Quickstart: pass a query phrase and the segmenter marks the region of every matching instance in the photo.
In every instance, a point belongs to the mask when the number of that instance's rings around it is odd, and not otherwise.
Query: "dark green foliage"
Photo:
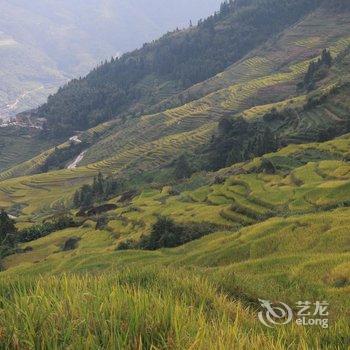
[[[150,44],[146,44],[140,49],[105,63],[95,69],[85,79],[75,79],[59,90],[54,96],[50,96],[47,103],[33,112],[34,116],[47,118],[47,133],[57,136],[88,128],[116,116],[137,115],[150,112],[155,112],[164,107],[156,107],[164,98],[161,86],[168,86],[171,94],[185,89],[214,75],[240,59],[250,51],[302,17],[317,6],[319,0],[248,0],[223,3],[221,11],[201,22],[197,26],[183,31],[175,31]],[[192,98],[180,95],[172,102],[167,103],[167,107],[184,103]],[[147,80],[147,88],[143,85]]]
[[[14,219],[13,221],[4,210],[1,210],[0,215],[0,259],[12,253],[12,252],[15,247],[15,236],[17,232],[17,228],[16,230]]]
[[[94,203],[98,201],[102,201],[107,199],[111,196],[115,194],[123,188],[122,184],[117,180],[110,177],[104,177],[102,173],[99,173],[94,179],[92,185],[83,185],[80,189],[75,192],[73,199],[73,203],[75,208],[80,208],[84,210],[89,209]]]
[[[308,91],[314,90],[317,81],[322,80],[328,73],[328,69],[332,66],[333,60],[330,51],[325,48],[322,52],[321,57],[316,61],[312,61],[309,65],[308,70],[304,78],[303,82],[298,84],[298,89],[305,89]]]
[[[53,232],[65,229],[71,227],[75,227],[79,225],[70,217],[68,216],[61,216],[56,218],[50,222],[46,222],[42,224],[33,226],[17,232],[14,221],[8,217],[5,211],[1,211],[0,216],[0,258],[7,256],[16,252],[16,245],[18,242],[23,243],[34,241],[40,238],[48,235]],[[22,251],[25,252],[30,251],[30,247]]]
[[[190,223],[188,224],[178,224],[168,217],[159,217],[155,224],[153,224],[150,235],[148,236],[142,236],[139,242],[132,240],[127,240],[118,244],[117,250],[141,249],[144,250],[157,250],[163,248],[171,248],[180,246],[189,242],[200,238],[216,231],[217,229],[214,225],[205,223],[199,224]]]
[[[85,209],[90,207],[93,205],[94,199],[94,194],[92,188],[92,186],[88,185],[83,185],[80,190],[77,190],[74,195],[73,203],[76,209],[77,208],[81,208]]]
[[[324,142],[330,140],[334,138],[340,134],[342,134],[343,127],[341,126],[335,126],[331,127],[325,128],[316,132],[317,141],[320,142]]]
[[[12,220],[4,210],[1,210],[0,215],[0,245],[5,244],[13,245],[13,241],[12,237],[16,234],[17,231],[14,220]]]
[[[105,217],[99,217],[97,220],[95,228],[97,230],[102,230],[106,228],[108,224],[108,219]]]
[[[28,228],[22,230],[18,232],[17,241],[18,241],[23,243],[33,241],[46,236],[56,231],[62,230],[71,227],[75,227],[79,226],[79,223],[76,223],[71,217],[67,216],[60,216],[49,222],[45,222],[41,224],[35,225]]]
[[[269,127],[260,123],[249,123],[241,117],[234,119],[223,118],[219,123],[217,135],[213,139],[210,146],[205,152],[207,156],[207,168],[211,170],[217,170],[232,164],[248,160],[256,156],[261,156],[267,153],[276,151],[278,147],[278,141],[276,135],[274,135]]]
[[[271,161],[271,160],[266,158],[262,158],[261,165],[259,171],[260,172],[266,173],[269,174],[274,174],[276,173],[276,169],[274,165]]]
[[[57,169],[61,169],[66,168],[67,162],[71,160],[77,156],[87,147],[87,143],[76,143],[72,142],[68,147],[64,148],[58,148],[56,147],[54,151],[36,171],[37,172],[42,173]]]
[[[78,243],[80,239],[81,238],[72,237],[65,241],[65,242],[62,248],[62,251],[67,251],[74,250],[78,247]]]
[[[152,250],[156,250],[162,248],[170,248],[179,246],[196,239],[198,239],[212,232],[216,229],[211,226],[213,225],[199,224],[192,224],[182,225],[175,223],[172,219],[165,217],[160,217],[157,221],[152,227],[151,234],[142,238],[138,245],[139,249]]]
[[[286,111],[280,112],[275,108],[272,109],[272,110],[268,112],[263,116],[263,120],[268,123],[283,121],[288,117],[289,112],[288,110]]]
[[[117,248],[117,250],[123,251],[124,250],[137,249],[138,245],[136,241],[132,240],[127,240],[120,243],[119,244]]]
[[[191,168],[185,155],[181,155],[176,162],[174,170],[174,173],[175,179],[180,180],[187,178],[189,178],[192,174],[193,172]]]
[[[180,237],[184,236],[184,228],[178,225],[172,220],[165,217],[160,217],[157,221],[152,227],[151,233],[149,237],[144,237],[140,244],[140,248],[148,250],[154,250],[159,249],[163,247],[175,247],[182,238]]]

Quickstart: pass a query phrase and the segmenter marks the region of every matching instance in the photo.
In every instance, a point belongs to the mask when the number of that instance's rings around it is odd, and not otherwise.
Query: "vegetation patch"
[[[211,224],[188,224],[184,225],[176,224],[172,219],[165,217],[160,217],[155,224],[152,225],[151,232],[148,236],[143,236],[139,242],[128,241],[120,243],[117,249],[119,250],[132,249],[155,250],[163,248],[171,248],[176,247],[197,239],[214,232],[217,228]]]

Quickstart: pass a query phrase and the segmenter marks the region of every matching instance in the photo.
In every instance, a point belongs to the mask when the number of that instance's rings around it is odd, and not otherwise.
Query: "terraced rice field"
[[[1,172],[34,157],[44,151],[52,147],[52,144],[50,140],[42,140],[38,143],[37,137],[31,134],[31,132],[20,128],[0,128],[0,172]]]
[[[349,45],[348,30],[350,26],[348,18],[342,17],[337,18],[340,24],[335,26],[333,19],[324,27],[319,24],[320,18],[328,17],[324,12],[307,19],[313,25],[306,28],[302,20],[294,28],[228,69],[219,76],[203,84],[210,90],[218,77],[224,83],[211,93],[181,107],[136,119],[127,120],[125,124],[117,120],[103,124],[82,134],[82,138],[93,139],[92,146],[88,149],[80,167],[73,170],[65,170],[32,176],[16,177],[28,174],[47,157],[48,152],[41,154],[36,158],[0,174],[0,202],[7,207],[21,204],[27,207],[22,211],[27,215],[36,212],[47,213],[54,208],[59,209],[69,206],[69,199],[76,188],[87,182],[99,171],[107,173],[128,173],[132,170],[140,173],[161,168],[180,154],[189,150],[193,152],[207,144],[215,130],[218,120],[224,115],[231,115],[242,113],[249,119],[256,119],[274,107],[282,110],[291,103],[300,107],[306,100],[305,95],[285,100],[283,94],[273,97],[268,90],[277,91],[283,86],[288,89],[295,86],[306,70],[311,58],[318,54],[325,47],[329,47],[333,53],[338,53]],[[228,185],[219,190],[213,188],[203,204],[219,207],[220,222],[232,222],[236,224],[251,223],[262,215],[268,215],[270,210],[292,210],[314,207],[302,197],[307,188],[297,191],[294,197],[289,196],[294,186],[301,181],[296,174],[292,173],[286,178],[274,177],[263,179],[253,175],[238,177],[234,179],[246,185],[250,196],[234,194]],[[312,109],[297,116],[293,131],[289,126],[283,126],[289,137],[297,141],[307,138],[308,130],[317,130],[318,126],[339,123],[346,118],[349,109],[346,99],[347,92],[331,97],[322,107]],[[279,208],[264,208],[263,202],[253,204],[256,197],[262,201],[268,188],[269,197],[263,200],[264,204],[268,203]],[[336,66],[327,86],[332,86],[340,68]],[[282,193],[283,201],[279,202],[278,193]],[[254,102],[259,95],[259,105]],[[269,49],[272,44],[276,49],[272,51]]]

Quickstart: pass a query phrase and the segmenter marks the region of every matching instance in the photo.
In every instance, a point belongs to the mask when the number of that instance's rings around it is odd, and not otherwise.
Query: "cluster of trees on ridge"
[[[139,241],[129,240],[120,243],[116,249],[121,250],[137,249],[146,250],[157,250],[163,248],[172,248],[180,246],[194,240],[198,239],[215,231],[217,229],[212,225],[204,223],[200,224],[180,224],[176,223],[171,218],[162,216],[157,219],[157,221],[152,225],[150,234],[146,236],[142,236]]]
[[[34,116],[47,118],[46,134],[56,136],[69,134],[74,131],[88,128],[118,115],[122,117],[134,113],[135,115],[149,111],[159,102],[164,99],[164,93],[159,86],[167,86],[167,93],[171,94],[183,90],[216,74],[241,58],[251,50],[296,21],[317,6],[321,0],[239,0],[235,1],[226,1],[219,12],[205,20],[199,22],[197,26],[186,30],[169,33],[157,41],[145,45],[140,49],[104,63],[92,71],[87,77],[73,80],[48,99],[48,102],[33,112]],[[184,103],[179,99],[175,104]]]
[[[305,89],[308,91],[315,90],[316,82],[323,79],[327,74],[330,67],[332,66],[333,60],[332,56],[329,50],[325,49],[322,52],[321,57],[316,61],[312,61],[309,65],[307,73],[305,74],[303,82],[298,84],[298,89]]]
[[[219,123],[216,135],[214,135],[210,144],[203,152],[205,161],[205,169],[214,171],[236,163],[248,160],[257,156],[261,156],[268,153],[278,150],[279,142],[277,137],[265,123],[249,123],[242,117],[238,117],[234,119],[223,117]]]
[[[117,193],[123,188],[123,184],[121,181],[109,176],[104,176],[100,171],[96,177],[95,175],[92,185],[86,184],[76,191],[73,198],[73,204],[75,208],[79,208],[85,210],[91,208],[95,202],[98,202],[106,200]]]
[[[100,172],[93,179],[92,184],[85,184],[76,191],[73,197],[73,207],[85,211],[93,207],[94,204],[105,201],[118,194],[122,194],[122,191],[128,189],[123,179],[117,178],[110,176],[105,176]],[[186,155],[182,153],[178,158],[174,160],[172,174],[169,175],[176,181],[180,181],[190,177],[194,171]],[[127,191],[131,194],[135,192],[135,190]]]
[[[61,148],[56,147],[53,153],[47,157],[47,158],[35,171],[39,173],[45,173],[57,169],[61,169],[66,168],[67,162],[79,155],[87,146],[86,142],[77,143],[71,142],[67,147]]]
[[[8,215],[6,211],[2,209],[0,212],[0,260],[9,255],[16,253],[22,252],[22,250],[18,248],[18,243],[27,243],[46,236],[54,232],[71,227],[76,227],[81,224],[76,222],[70,216],[62,215],[55,217],[50,221],[43,222],[21,230],[18,230],[13,219]],[[29,246],[24,251],[31,250]]]

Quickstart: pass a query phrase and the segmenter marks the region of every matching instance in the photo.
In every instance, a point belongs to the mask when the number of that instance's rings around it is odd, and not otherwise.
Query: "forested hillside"
[[[290,1],[254,0],[248,1],[227,2],[222,5],[220,12],[186,30],[173,32],[150,44],[145,44],[143,48],[106,63],[92,71],[86,78],[72,81],[55,95],[50,97],[47,104],[40,107],[33,115],[46,118],[48,122],[47,127],[57,133],[69,133],[74,130],[82,130],[112,118],[130,115],[138,115],[158,111],[157,103],[179,92],[220,72],[243,57],[247,53],[300,19],[316,7],[319,0],[296,0]],[[187,94],[179,94],[176,100],[172,100],[172,104],[182,104],[191,100],[191,96]]]
[[[220,0],[159,0],[88,0],[84,1],[72,0],[11,0],[0,2],[0,119],[8,117],[26,109],[34,108],[45,102],[48,95],[56,92],[58,88],[72,78],[87,74],[91,69],[104,59],[116,56],[139,47],[145,42],[153,40],[169,30],[187,27],[191,19],[194,21],[207,16],[219,8]]]

